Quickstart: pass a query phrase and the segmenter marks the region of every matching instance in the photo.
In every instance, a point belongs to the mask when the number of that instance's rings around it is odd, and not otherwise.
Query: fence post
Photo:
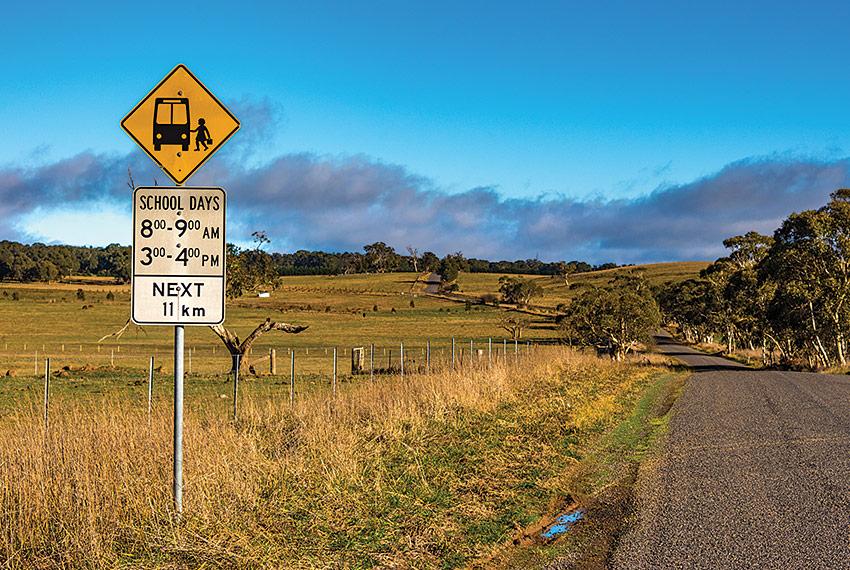
[[[46,433],[48,428],[49,410],[49,384],[50,362],[49,356],[45,361],[44,391],[44,423],[45,431]]]
[[[234,383],[233,381],[233,417],[235,423],[238,419],[238,395],[239,375],[240,367],[241,355],[237,354],[235,356]]]
[[[148,421],[150,426],[151,422],[152,404],[153,373],[154,365],[154,358],[152,355],[149,360],[148,388]]]
[[[505,362],[506,364],[507,360],[507,348],[506,339],[503,339],[503,354]]]
[[[337,349],[338,348],[334,347],[333,352],[333,367],[332,388],[332,392],[334,397],[336,396],[337,386]]]
[[[290,404],[294,406],[295,377],[295,356],[293,351],[291,354],[290,379]]]
[[[269,370],[271,375],[274,376],[276,375],[276,350],[273,348],[269,348]]]

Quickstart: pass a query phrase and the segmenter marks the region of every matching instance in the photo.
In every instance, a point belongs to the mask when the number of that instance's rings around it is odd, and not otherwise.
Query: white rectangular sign
[[[225,246],[225,220],[226,196],[223,189],[208,187],[139,187],[134,190],[132,269],[132,320],[139,325],[208,325],[223,323],[224,317],[226,251]]]

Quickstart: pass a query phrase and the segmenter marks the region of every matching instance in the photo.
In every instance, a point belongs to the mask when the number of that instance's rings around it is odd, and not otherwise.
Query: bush
[[[543,294],[542,288],[534,281],[527,279],[523,279],[512,277],[504,276],[499,278],[499,288],[505,302],[520,305],[527,305],[533,297],[540,296]]]
[[[411,299],[409,303],[410,308],[415,308],[415,304],[414,300]]]
[[[76,299],[79,300],[84,301],[86,298],[85,293],[81,288],[76,290]]]
[[[377,312],[379,309],[378,310],[378,306],[379,305],[375,304],[372,309],[373,312]]]
[[[465,311],[469,311],[472,309],[472,305],[471,301],[467,300],[465,302],[464,309]]]
[[[479,299],[483,304],[487,304],[498,305],[499,300],[498,296],[492,293],[487,293],[480,296]]]
[[[12,300],[17,301],[19,300],[19,295],[17,291],[14,291],[12,294]]]
[[[111,291],[107,293],[106,298],[109,301],[114,301],[115,297],[113,291],[112,293]]]

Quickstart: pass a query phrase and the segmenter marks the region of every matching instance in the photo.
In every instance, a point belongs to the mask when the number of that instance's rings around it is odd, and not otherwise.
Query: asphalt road
[[[755,370],[675,344],[670,337],[658,337],[659,350],[677,358],[695,370],[676,404],[664,449],[657,460],[649,463],[641,476],[637,489],[636,520],[613,555],[613,568],[713,568],[850,569],[850,376]]]

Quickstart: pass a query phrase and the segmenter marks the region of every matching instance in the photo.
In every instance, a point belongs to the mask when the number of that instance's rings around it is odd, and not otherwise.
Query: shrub
[[[479,299],[480,299],[481,303],[485,304],[489,304],[496,305],[498,304],[499,299],[497,295],[492,293],[488,293],[481,295]]]
[[[86,298],[85,293],[81,288],[76,290],[76,299],[79,300],[84,301]]]

